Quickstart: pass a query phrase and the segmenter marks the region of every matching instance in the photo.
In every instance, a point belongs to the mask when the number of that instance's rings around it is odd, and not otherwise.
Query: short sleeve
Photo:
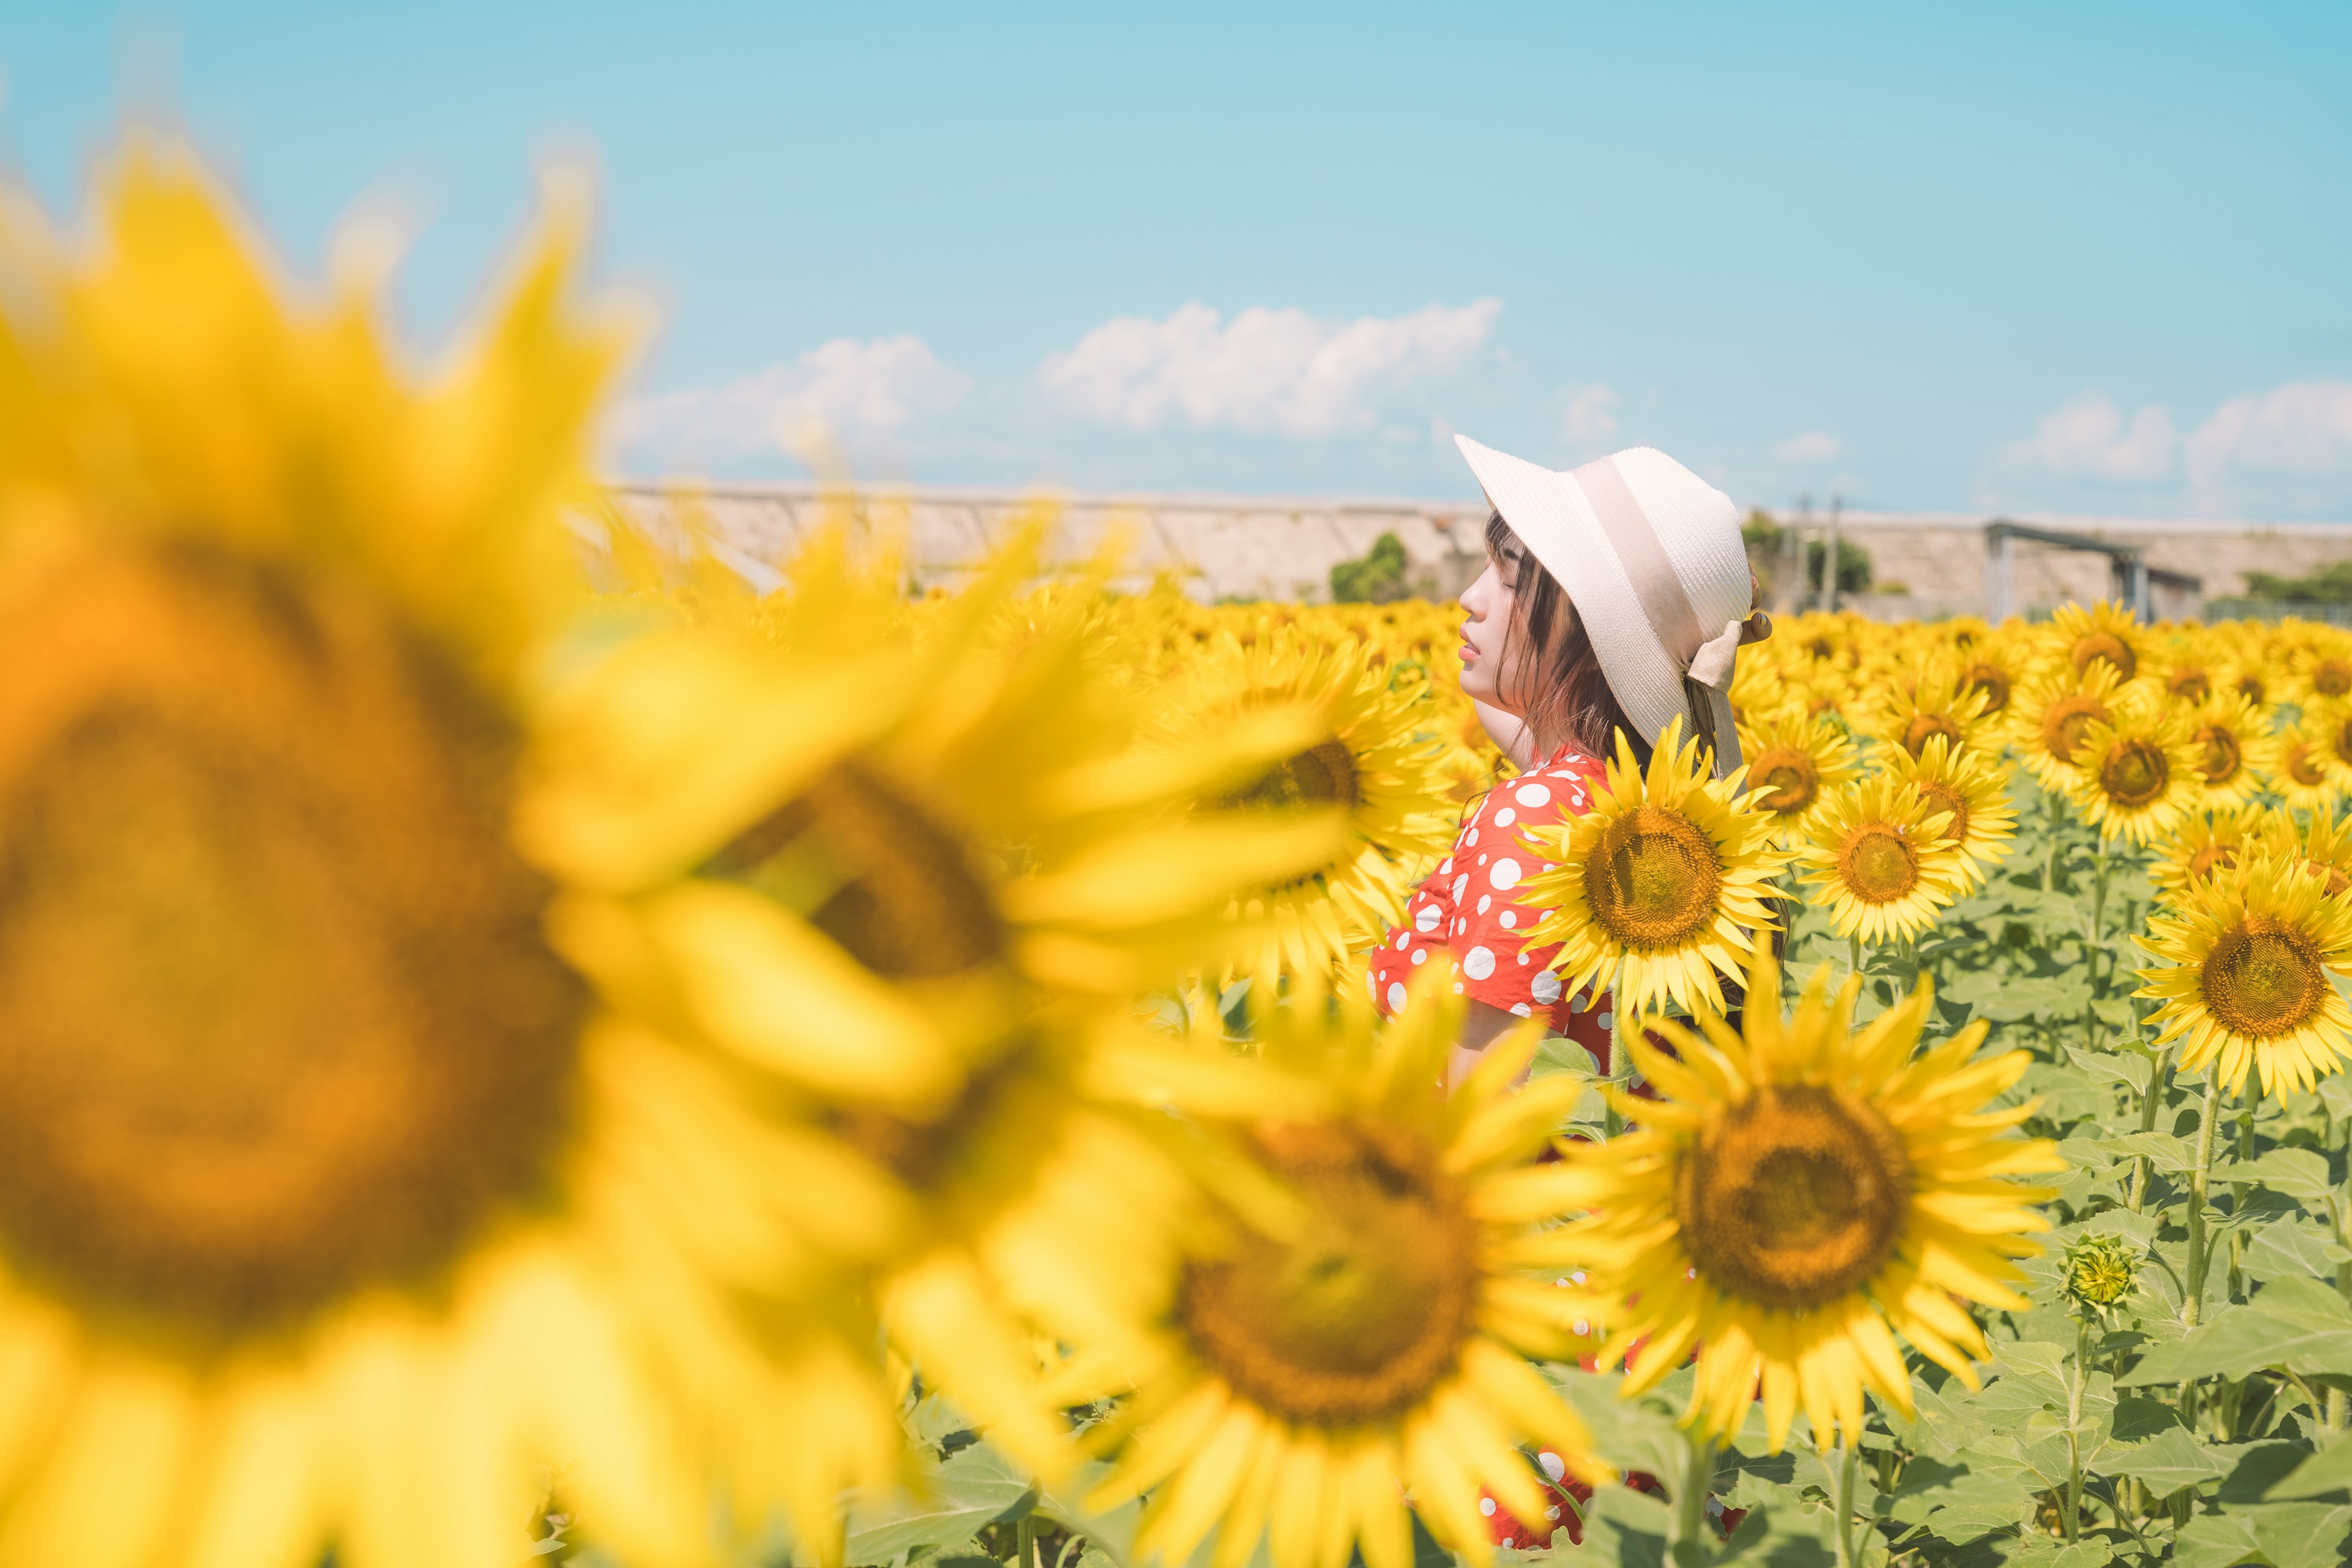
[[[1402,1009],[1416,973],[1431,962],[1444,960],[1448,952],[1446,933],[1453,923],[1454,906],[1450,889],[1454,872],[1450,856],[1438,866],[1408,900],[1403,921],[1391,930],[1367,963],[1371,996],[1382,1016],[1391,1016]]]

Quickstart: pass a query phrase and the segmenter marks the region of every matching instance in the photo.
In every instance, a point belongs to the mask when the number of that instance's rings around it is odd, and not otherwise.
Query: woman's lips
[[[1465,641],[1457,649],[1458,659],[1466,664],[1474,661],[1476,657],[1476,649]]]

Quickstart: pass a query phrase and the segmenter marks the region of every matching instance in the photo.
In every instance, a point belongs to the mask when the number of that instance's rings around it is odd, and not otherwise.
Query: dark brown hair
[[[1566,742],[1603,761],[1614,755],[1614,735],[1622,731],[1644,767],[1653,750],[1625,712],[1610,686],[1582,620],[1559,584],[1538,563],[1498,512],[1490,516],[1486,531],[1487,549],[1513,592],[1513,609],[1501,652],[1498,690],[1527,700],[1523,717],[1537,741],[1538,756]]]

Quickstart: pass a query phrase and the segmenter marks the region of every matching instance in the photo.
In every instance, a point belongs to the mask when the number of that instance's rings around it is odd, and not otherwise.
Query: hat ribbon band
[[[1574,469],[1570,476],[1583,491],[1662,647],[1677,664],[1687,668],[1694,655],[1709,640],[1651,522],[1612,458],[1603,458]]]

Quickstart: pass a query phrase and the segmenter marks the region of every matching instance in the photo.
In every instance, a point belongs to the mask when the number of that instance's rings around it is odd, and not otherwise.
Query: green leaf
[[[2176,1537],[2173,1562],[2180,1568],[2228,1568],[2260,1553],[2250,1520],[2241,1514],[2212,1513],[2195,1516],[2180,1528]]]
[[[2300,1503],[2266,1504],[2248,1510],[2257,1548],[2275,1568],[2327,1568],[2343,1563],[2346,1535],[2352,1531],[2352,1505]]]
[[[2119,1443],[2135,1443],[2181,1427],[2180,1416],[2175,1407],[2162,1401],[2137,1396],[2124,1396],[2117,1401],[2111,1423],[2112,1436]]]
[[[2252,1304],[2228,1307],[2174,1344],[2157,1347],[2118,1382],[2127,1384],[2164,1384],[2215,1375],[2239,1379],[2265,1368],[2281,1367],[2303,1374],[2352,1373],[2352,1310],[2331,1289],[2315,1280],[2289,1277],[2271,1281]]]
[[[2273,1149],[2252,1161],[2216,1168],[2211,1174],[2214,1181],[2246,1182],[2256,1183],[2285,1196],[2314,1203],[2324,1203],[2333,1193],[2326,1159],[2309,1150],[2297,1148]]]
[[[1586,1516],[1584,1553],[1596,1563],[1615,1564],[1617,1568],[1666,1568],[1666,1541],[1671,1515],[1666,1504],[1654,1496],[1621,1487],[1609,1487],[1596,1492]]]
[[[2308,1458],[2268,1489],[2265,1496],[2273,1500],[2295,1500],[2315,1498],[2352,1488],[2352,1442],[2339,1436],[2332,1446]]]
[[[981,1441],[929,1472],[919,1493],[861,1500],[851,1510],[845,1561],[852,1564],[888,1563],[903,1551],[962,1543],[987,1524],[1027,1512],[1036,1500],[1030,1478],[992,1446]]]

